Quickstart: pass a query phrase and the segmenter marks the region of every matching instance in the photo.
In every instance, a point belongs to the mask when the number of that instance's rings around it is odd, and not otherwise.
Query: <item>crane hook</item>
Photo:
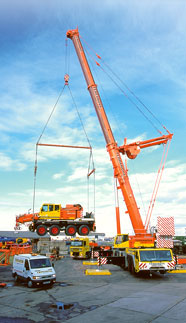
[[[67,75],[66,73],[64,77],[65,83],[65,85],[68,85],[69,77],[68,73]]]

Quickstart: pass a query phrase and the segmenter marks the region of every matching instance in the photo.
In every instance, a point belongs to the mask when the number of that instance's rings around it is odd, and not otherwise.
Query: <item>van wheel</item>
[[[18,274],[15,274],[14,279],[15,282],[18,282],[19,280],[18,276],[16,275]]]
[[[27,282],[27,286],[30,288],[34,287],[33,286],[33,282],[29,279]]]

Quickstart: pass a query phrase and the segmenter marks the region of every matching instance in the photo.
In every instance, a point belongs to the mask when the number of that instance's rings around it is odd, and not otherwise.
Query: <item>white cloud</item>
[[[86,169],[84,168],[79,168],[81,167],[77,168],[76,168],[73,173],[73,174],[68,177],[68,180],[69,182],[77,180],[80,181],[84,178],[86,177],[87,173]]]
[[[62,178],[64,175],[63,173],[57,173],[53,175],[53,179],[57,180]]]
[[[176,234],[182,234],[186,225],[186,178],[185,172],[186,164],[182,164],[175,167],[165,169],[163,178],[155,205],[151,221],[151,225],[156,225],[156,220],[157,216],[174,216],[176,229]],[[87,187],[85,183],[82,183],[81,178],[83,174],[83,169],[81,168],[74,173],[71,179],[72,184],[68,183],[67,185],[51,190],[38,188],[36,191],[36,198],[35,211],[38,211],[41,205],[46,202],[57,203],[61,203],[63,207],[67,204],[71,204],[80,203],[84,208],[85,213],[88,207],[87,200]],[[104,178],[104,182],[98,181],[95,188],[96,192],[96,213],[97,231],[112,235],[116,234],[115,210],[113,177],[111,173]],[[6,198],[6,202],[1,196],[0,205],[0,212],[1,218],[5,213],[7,218],[3,217],[2,226],[10,229],[10,225],[15,226],[14,219],[16,214],[25,213],[32,205],[32,189],[20,192],[10,192]],[[152,173],[148,174],[145,173],[141,174],[136,174],[139,182],[142,196],[147,210],[153,188],[153,184],[156,174]],[[129,217],[125,212],[126,207],[120,194],[120,205],[121,227],[122,231],[132,233],[132,228]],[[134,176],[131,176],[131,183],[144,222],[145,216],[139,191],[134,181]],[[89,212],[94,210],[93,184],[91,184],[91,194],[89,204]]]
[[[6,171],[14,170],[15,171],[22,171],[26,169],[27,167],[25,163],[24,165],[24,163],[20,161],[15,159],[11,159],[10,157],[5,154],[0,152],[0,168]]]

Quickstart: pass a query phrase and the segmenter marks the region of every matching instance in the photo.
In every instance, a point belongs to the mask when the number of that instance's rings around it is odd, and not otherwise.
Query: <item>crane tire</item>
[[[65,230],[66,235],[69,236],[74,236],[76,234],[77,230],[76,226],[74,225],[68,225]]]
[[[36,230],[38,235],[40,236],[44,236],[47,232],[47,227],[44,225],[39,225]]]
[[[81,236],[85,236],[89,234],[90,230],[90,228],[86,225],[81,225],[78,230],[79,235]]]
[[[135,269],[134,264],[132,259],[131,262],[131,272],[134,276],[135,274]]]
[[[49,230],[50,235],[55,236],[59,235],[60,231],[60,227],[57,225],[52,225]]]

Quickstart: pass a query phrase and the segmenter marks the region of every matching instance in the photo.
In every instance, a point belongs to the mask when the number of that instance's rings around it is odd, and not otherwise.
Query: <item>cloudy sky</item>
[[[0,89],[0,174],[1,178],[0,195],[0,204],[1,230],[13,230],[15,223],[15,216],[26,212],[33,207],[33,194],[35,151],[36,143],[64,86],[64,76],[68,71],[70,78],[69,85],[74,101],[71,96],[68,87],[64,89],[56,108],[39,142],[67,145],[87,145],[87,139],[83,130],[82,123],[93,148],[93,157],[96,170],[95,181],[95,212],[98,232],[104,232],[108,235],[116,235],[114,186],[112,165],[105,147],[105,143],[72,42],[66,39],[66,30],[78,28],[109,120],[118,145],[122,145],[125,137],[130,141],[150,139],[158,136],[157,128],[162,131],[161,124],[174,134],[170,147],[166,164],[151,221],[151,225],[156,225],[157,216],[174,216],[177,234],[184,234],[186,225],[186,147],[185,143],[186,131],[186,40],[185,36],[186,24],[186,2],[182,0],[156,0],[152,1],[114,0],[94,1],[78,0],[36,0],[19,1],[1,0],[0,5],[0,72],[1,76]],[[94,210],[94,178],[89,179],[89,202],[87,196],[87,172],[89,161],[89,150],[38,147],[38,168],[36,180],[35,212],[45,202],[61,203],[62,205],[78,203],[82,204],[85,212]],[[131,183],[143,221],[145,220],[163,150],[163,146],[158,148],[143,150],[136,159],[127,161]],[[133,232],[122,197],[120,195],[121,223],[122,232]],[[95,64],[95,52],[101,56],[101,68]],[[132,94],[136,95],[152,114],[148,112]]]

